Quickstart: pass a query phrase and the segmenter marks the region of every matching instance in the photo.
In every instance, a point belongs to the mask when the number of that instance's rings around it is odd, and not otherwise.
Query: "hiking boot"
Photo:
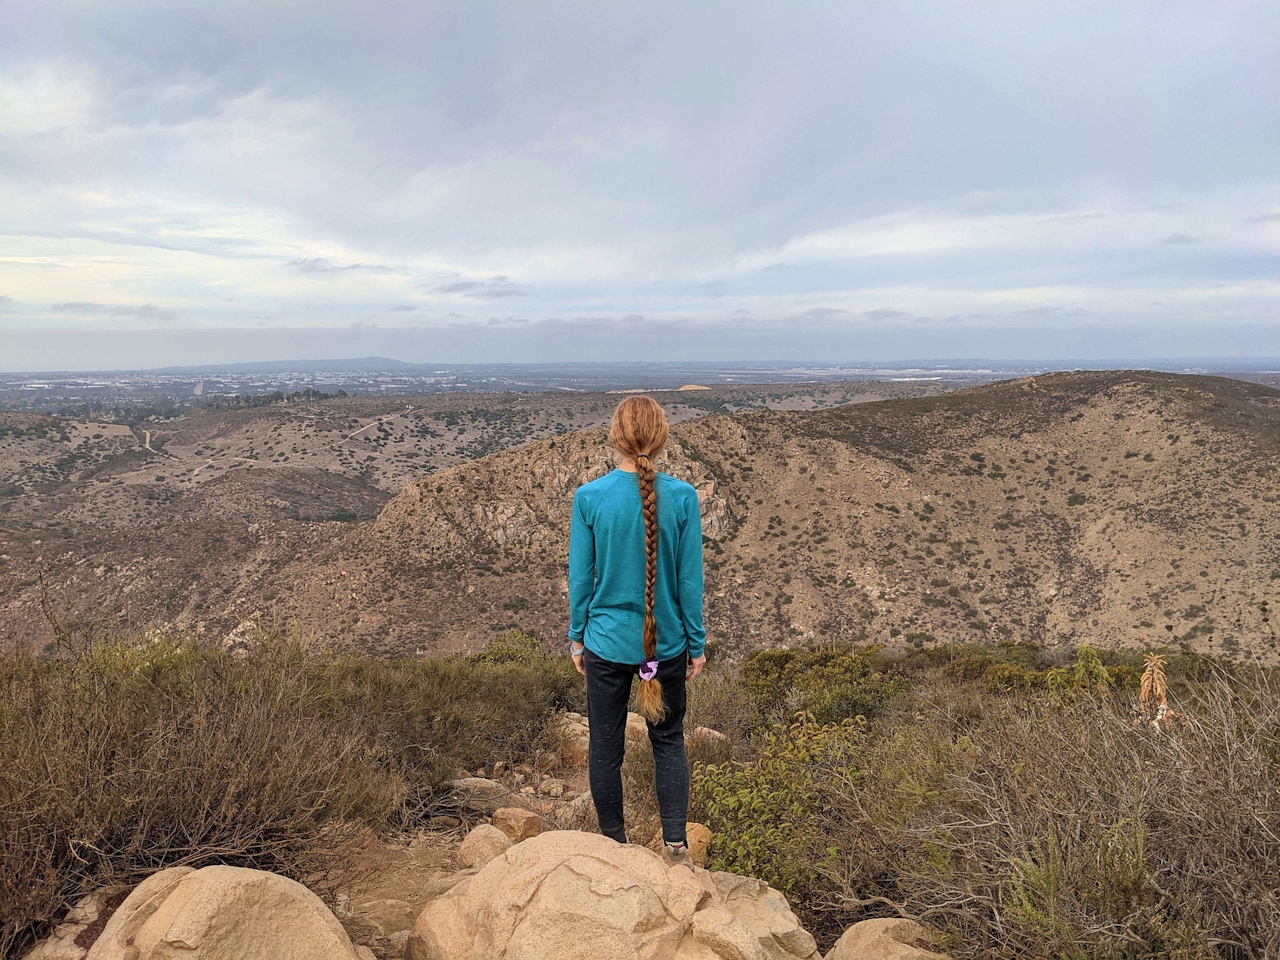
[[[679,843],[675,844],[663,843],[662,856],[665,863],[669,866],[674,866],[682,864],[691,863],[690,858],[689,849],[687,843]]]

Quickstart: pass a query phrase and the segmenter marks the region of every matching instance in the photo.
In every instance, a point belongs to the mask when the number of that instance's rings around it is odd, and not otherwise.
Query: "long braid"
[[[643,648],[646,661],[655,661],[657,653],[657,630],[654,612],[654,601],[657,571],[658,531],[655,479],[657,475],[647,454],[640,454],[635,458],[645,530],[646,573],[645,590],[645,612],[643,626]],[[656,678],[646,680],[642,679],[638,693],[638,704],[643,715],[653,723],[659,721],[666,714],[661,685]]]
[[[616,409],[610,425],[610,440],[620,454],[635,460],[644,525],[646,566],[645,591],[645,611],[642,636],[645,664],[642,669],[638,698],[639,711],[651,722],[660,721],[666,713],[661,684],[656,677],[657,627],[654,612],[659,537],[656,492],[656,474],[652,462],[663,450],[668,438],[668,424],[661,406],[649,396],[631,396],[622,401]]]

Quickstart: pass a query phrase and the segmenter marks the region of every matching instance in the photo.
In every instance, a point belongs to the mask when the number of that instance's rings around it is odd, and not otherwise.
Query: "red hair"
[[[658,538],[654,460],[661,454],[669,435],[667,419],[662,407],[650,397],[637,395],[628,397],[617,406],[610,424],[610,441],[620,454],[634,460],[639,483],[645,532],[646,569],[643,644],[646,662],[656,660],[656,621],[653,613],[657,566]],[[666,711],[660,682],[655,678],[641,679],[638,695],[639,711],[652,723],[661,720]]]

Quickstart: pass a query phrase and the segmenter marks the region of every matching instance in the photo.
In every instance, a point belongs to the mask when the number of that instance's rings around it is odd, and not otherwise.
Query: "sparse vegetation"
[[[956,958],[1262,957],[1279,948],[1280,908],[1269,893],[1280,864],[1280,703],[1268,674],[1181,653],[1140,654],[1077,648],[1073,654],[1010,643],[917,649],[903,656],[874,645],[762,650],[740,664],[718,662],[691,690],[690,725],[709,724],[728,739],[692,741],[694,814],[713,828],[712,866],[760,876],[785,892],[826,945],[850,922],[873,916],[911,915],[941,927]],[[534,756],[552,711],[580,707],[581,686],[565,658],[548,657],[537,638],[512,630],[476,656],[426,661],[376,661],[313,650],[297,636],[258,636],[243,655],[200,648],[187,639],[154,634],[129,642],[96,642],[52,660],[22,655],[0,661],[0,952],[18,949],[83,891],[109,881],[126,883],[167,864],[216,862],[260,866],[323,885],[338,878],[361,831],[402,829],[437,811],[435,787],[458,770]],[[637,833],[654,828],[652,769],[643,746],[629,751],[624,781]]]
[[[1082,371],[919,399],[802,413],[750,412],[705,396],[693,405],[730,414],[675,426],[672,465],[705,493],[708,616],[718,660],[692,691],[690,726],[705,722],[728,738],[693,742],[695,813],[716,828],[715,864],[758,874],[788,890],[824,943],[850,920],[905,912],[945,928],[956,957],[1242,960],[1276,955],[1280,723],[1270,678],[1242,663],[1277,661],[1280,645],[1270,614],[1280,576],[1275,482],[1280,423],[1274,390],[1212,378]],[[312,649],[276,636],[250,644],[243,660],[176,635],[122,643],[99,639],[72,656],[22,654],[0,664],[0,934],[13,946],[84,887],[175,862],[219,859],[300,874],[338,868],[357,830],[409,827],[437,808],[436,785],[462,768],[529,757],[551,709],[578,705],[579,679],[514,625],[561,636],[560,566],[572,487],[607,464],[596,429],[612,405],[587,395],[529,400],[442,399],[440,409],[406,411],[399,401],[326,400],[312,413],[273,403],[157,425],[149,452],[129,426],[13,415],[0,419],[0,509],[5,519],[0,644],[44,643],[29,621],[37,599],[89,619],[123,608],[135,619],[204,624],[211,640],[263,619],[261,604],[318,625],[346,651],[398,653],[483,649],[477,656],[379,660]],[[628,752],[627,794],[644,832],[656,827],[644,748]],[[463,460],[540,436],[544,442],[481,461]]]
[[[1082,647],[1070,663],[1053,665],[1051,652],[1010,647],[925,651],[897,664],[896,670],[913,678],[877,720],[816,724],[803,712],[790,724],[774,723],[737,744],[738,760],[695,766],[695,804],[715,832],[714,865],[756,875],[785,888],[820,941],[829,943],[848,923],[874,916],[912,915],[944,930],[949,953],[959,958],[1270,957],[1280,948],[1280,906],[1272,894],[1280,857],[1280,700],[1266,672],[1226,669],[1202,658],[1148,656],[1145,671]],[[772,700],[786,699],[784,675],[775,670]],[[749,700],[762,696],[760,672]],[[1012,676],[1036,682],[992,682]]]
[[[199,647],[186,638],[153,634],[134,641],[93,643],[64,658],[40,659],[24,654],[0,660],[0,956],[9,956],[79,896],[108,882],[129,884],[164,866],[218,862],[268,869],[323,886],[338,879],[363,831],[412,827],[435,811],[436,788],[460,767],[532,755],[553,710],[581,708],[578,678],[564,658],[547,658],[532,638],[511,634],[486,655],[423,661],[374,661],[313,651],[298,636],[260,635],[244,657]]]

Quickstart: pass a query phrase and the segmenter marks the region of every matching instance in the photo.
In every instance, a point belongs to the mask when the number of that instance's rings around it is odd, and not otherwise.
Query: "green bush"
[[[1044,672],[1031,670],[1011,664],[1003,663],[990,665],[984,673],[983,677],[988,687],[994,691],[1006,692],[1031,690],[1044,687],[1046,683]]]
[[[474,658],[479,663],[524,663],[537,662],[546,658],[546,650],[540,640],[520,630],[512,630],[494,639],[485,650]]]
[[[694,764],[690,789],[713,835],[708,867],[761,878],[785,894],[800,896],[815,882],[816,871],[836,853],[821,846],[818,821],[823,805],[823,784],[831,776],[846,775],[858,743],[863,737],[863,726],[849,719],[839,724],[821,725],[806,717],[785,728],[777,728],[763,736],[751,761],[731,761],[720,764]]]
[[[760,722],[779,721],[802,711],[811,714],[820,725],[860,716],[871,718],[879,716],[895,696],[908,688],[910,684],[904,677],[884,671],[877,647],[863,648],[851,653],[845,648],[820,647],[815,649],[787,649],[755,652],[748,657],[741,670],[744,689],[752,697]]]
[[[994,657],[987,653],[980,653],[958,657],[943,668],[943,674],[948,677],[960,680],[975,681],[985,678],[989,670],[996,665]]]

